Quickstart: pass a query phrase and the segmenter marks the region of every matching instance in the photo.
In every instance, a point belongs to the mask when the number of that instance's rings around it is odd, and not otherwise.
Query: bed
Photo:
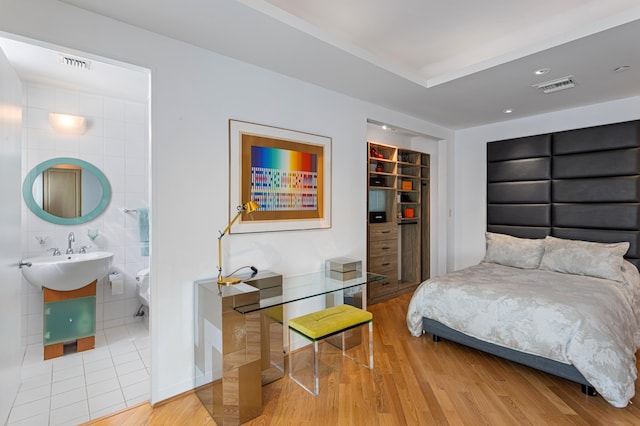
[[[471,346],[580,383],[584,390],[593,394],[593,388],[615,407],[625,407],[633,396],[637,377],[635,353],[640,345],[640,275],[635,266],[623,259],[629,243],[608,244],[567,240],[550,237],[537,240],[487,233],[487,254],[481,263],[422,283],[412,296],[407,315],[407,325],[413,336],[420,336],[425,332]]]
[[[423,282],[414,293],[407,315],[408,329],[416,336],[427,333],[464,344],[581,383],[586,393],[595,394],[594,389],[615,407],[625,407],[633,394],[636,376],[635,353],[639,343],[638,333],[640,242],[640,120],[624,122],[487,143],[487,166],[486,253],[480,264]],[[565,322],[564,338],[557,336],[558,324]]]

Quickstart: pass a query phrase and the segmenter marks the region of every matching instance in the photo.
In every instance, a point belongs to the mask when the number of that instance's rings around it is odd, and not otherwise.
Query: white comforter
[[[640,345],[640,276],[634,267],[625,262],[625,284],[597,278],[539,270],[527,270],[494,264],[484,263],[428,280],[421,284],[412,296],[407,315],[407,323],[412,336],[422,335],[422,318],[427,317],[481,340],[573,365],[609,403],[617,407],[625,407],[634,394],[634,383],[637,376],[635,352]]]

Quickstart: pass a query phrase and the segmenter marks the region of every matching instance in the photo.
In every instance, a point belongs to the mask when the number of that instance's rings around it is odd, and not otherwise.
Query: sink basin
[[[53,290],[64,291],[76,290],[85,286],[97,279],[102,278],[107,275],[113,259],[113,253],[100,251],[101,252],[93,252],[54,256],[42,256],[23,259],[22,273],[29,283],[39,288],[46,287]]]

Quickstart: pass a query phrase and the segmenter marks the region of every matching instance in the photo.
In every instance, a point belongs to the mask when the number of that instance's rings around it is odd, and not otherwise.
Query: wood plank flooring
[[[640,425],[640,380],[636,380],[636,395],[629,406],[623,409],[613,407],[600,397],[589,397],[583,394],[578,384],[447,341],[434,343],[429,335],[417,338],[411,336],[406,328],[405,315],[411,294],[368,307],[374,315],[374,347],[375,367],[372,372],[328,350],[321,359],[330,365],[328,373],[322,377],[319,397],[313,397],[286,377],[263,388],[263,414],[246,424],[252,426],[265,425],[320,425],[325,426],[350,425]],[[188,393],[152,407],[145,404],[90,423],[94,425],[215,425],[193,392]]]

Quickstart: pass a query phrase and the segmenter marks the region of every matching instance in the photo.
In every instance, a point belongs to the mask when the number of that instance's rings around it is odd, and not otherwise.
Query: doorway
[[[150,260],[141,248],[143,242],[136,239],[139,224],[136,215],[124,212],[150,207],[150,185],[150,71],[133,65],[5,34],[0,34],[0,47],[20,78],[23,88],[23,177],[39,164],[55,158],[78,158],[93,165],[105,175],[110,187],[111,197],[101,215],[70,225],[45,220],[33,214],[22,201],[22,239],[20,255],[24,258],[51,254],[55,248],[65,249],[72,241],[67,235],[74,234],[73,248],[114,252],[114,261],[110,271],[119,274],[124,286],[112,286],[107,276],[98,281],[96,304],[96,349],[80,353],[70,352],[61,357],[44,361],[42,324],[44,315],[42,293],[22,279],[20,300],[14,302],[24,307],[21,318],[14,319],[22,328],[22,338],[25,348],[21,372],[22,379],[7,423],[30,422],[35,424],[60,423],[81,423],[148,400],[150,395],[150,342],[148,314],[141,316],[136,281],[137,272],[149,267]],[[81,134],[63,134],[52,128],[48,120],[51,112],[78,115],[86,118],[86,128]],[[73,213],[83,217],[83,211]],[[81,202],[84,195],[75,199]]]

